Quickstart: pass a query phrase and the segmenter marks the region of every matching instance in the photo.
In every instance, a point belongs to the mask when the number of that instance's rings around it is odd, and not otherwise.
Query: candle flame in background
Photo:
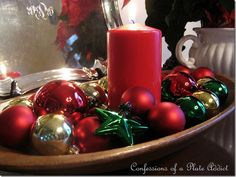
[[[62,68],[62,80],[69,80],[70,78],[71,72],[72,71],[68,70],[68,68]]]
[[[4,79],[5,78],[7,77],[7,70],[6,66],[2,63],[0,65],[0,73]]]
[[[135,23],[137,10],[136,3],[135,5],[134,1],[130,1],[129,8],[129,22],[134,23]]]

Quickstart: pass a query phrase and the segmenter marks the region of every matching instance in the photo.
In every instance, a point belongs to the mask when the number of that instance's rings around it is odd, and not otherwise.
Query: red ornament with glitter
[[[46,84],[38,90],[34,98],[34,105],[33,107],[35,112],[38,116],[43,115],[50,113],[64,114],[64,115],[68,117],[73,113],[77,111],[82,112],[86,111],[86,110],[88,106],[88,102],[86,97],[82,90],[76,85],[71,82],[70,82],[63,80],[58,80],[56,81],[52,81]]]
[[[167,88],[174,97],[178,97],[191,95],[197,88],[195,80],[189,75],[185,73],[179,72],[181,73],[172,74],[174,75],[170,75],[162,82],[168,82],[169,84],[168,88]],[[162,90],[165,89],[164,86],[166,84],[162,84]]]

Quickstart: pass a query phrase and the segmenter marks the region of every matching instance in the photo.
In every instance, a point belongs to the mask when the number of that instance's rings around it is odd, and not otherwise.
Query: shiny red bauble
[[[198,68],[193,71],[192,70],[191,76],[197,81],[200,79],[208,77],[213,78],[215,78],[215,76],[213,72],[210,68],[206,67],[200,67]]]
[[[81,119],[82,121],[83,115],[83,114],[79,112],[75,112],[73,113],[69,116],[67,120],[73,125],[79,124],[78,123]]]
[[[3,111],[0,115],[0,144],[4,146],[11,147],[18,147],[28,142],[29,141],[29,137],[32,124],[36,121],[36,117],[30,108],[26,106],[13,106]]]
[[[34,97],[34,106],[33,106],[35,113],[39,116],[51,113],[63,114],[68,117],[73,113],[77,111],[82,112],[86,110],[88,105],[88,102],[86,97],[82,90],[75,84],[71,82],[63,80],[59,80],[55,81],[52,81],[46,84],[37,91],[35,96]]]
[[[31,95],[28,99],[29,101],[33,102],[34,101],[35,93]]]
[[[195,80],[189,75],[185,73],[179,72],[181,73],[172,74],[174,75],[169,75],[166,79],[167,81],[168,79],[170,83],[169,85],[169,89],[171,93],[172,93],[174,97],[187,96],[192,94],[197,88],[197,86]]]
[[[95,135],[95,131],[99,128],[101,124],[99,118],[95,116],[90,116],[92,117],[87,117],[83,119],[75,126],[74,131],[75,145],[79,148],[79,152],[82,153],[86,153],[100,151],[109,149],[111,146],[110,136],[101,136]]]
[[[159,135],[168,135],[176,133],[183,130],[185,126],[186,121],[184,113],[176,104],[169,102],[163,102],[153,107],[150,111],[147,117],[148,122],[153,132],[154,132]]]
[[[162,70],[161,75],[161,81],[163,81],[170,73],[170,71],[168,70]]]
[[[121,100],[121,104],[129,103],[131,106],[131,112],[134,114],[141,115],[147,112],[151,107],[155,105],[155,98],[151,91],[148,90],[148,89],[141,87],[134,87],[127,89],[122,95]]]
[[[171,70],[171,74],[173,74],[181,72],[188,74],[192,73],[191,72],[191,70],[185,66],[181,65],[177,65],[179,66],[174,67],[172,71]]]

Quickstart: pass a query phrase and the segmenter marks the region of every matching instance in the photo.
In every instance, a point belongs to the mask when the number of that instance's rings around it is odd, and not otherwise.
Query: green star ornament
[[[146,126],[144,126],[138,122],[134,120],[128,119],[125,117],[121,115],[116,112],[106,110],[98,108],[96,108],[96,112],[98,116],[101,120],[103,122],[101,126],[95,131],[96,135],[114,135],[112,134],[119,136],[125,144],[129,145],[133,145],[134,144],[134,140],[133,137],[136,133],[140,133],[148,129],[148,127]]]

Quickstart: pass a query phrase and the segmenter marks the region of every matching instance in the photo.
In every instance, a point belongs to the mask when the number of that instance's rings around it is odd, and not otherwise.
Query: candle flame
[[[129,20],[131,23],[135,23],[136,15],[137,8],[136,7],[136,3],[135,5],[134,1],[131,1],[129,5]]]
[[[69,76],[71,76],[71,72],[72,71],[68,70],[68,68],[62,68],[62,80],[68,80],[72,77]]]
[[[0,72],[2,76],[2,77],[6,78],[7,76],[7,69],[5,65],[4,64],[0,64]]]

